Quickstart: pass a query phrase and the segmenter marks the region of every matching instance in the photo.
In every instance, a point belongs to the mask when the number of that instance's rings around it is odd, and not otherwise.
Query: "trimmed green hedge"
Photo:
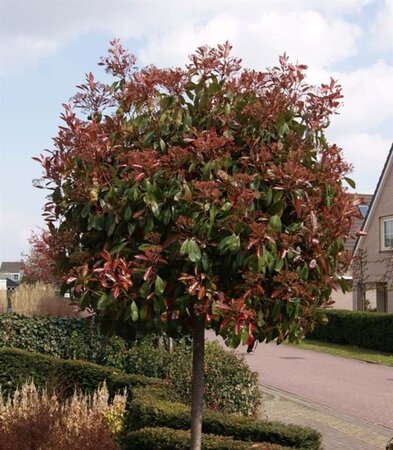
[[[340,310],[322,310],[323,314],[327,314],[328,322],[326,325],[317,325],[314,331],[308,334],[307,338],[340,344],[344,344],[377,350],[387,352],[393,352],[393,314]]]
[[[139,375],[127,375],[117,370],[78,360],[64,360],[22,350],[5,348],[0,348],[0,383],[3,394],[11,393],[28,379],[33,379],[36,387],[46,387],[50,390],[54,390],[62,397],[67,397],[73,394],[75,389],[79,389],[85,392],[93,392],[98,385],[106,381],[109,391],[112,395],[117,391],[126,389],[130,392],[137,386],[151,386],[164,385],[164,381]]]
[[[65,359],[84,359],[98,364],[119,366],[119,357],[126,347],[126,343],[123,339],[115,337],[108,338],[100,333],[94,321],[90,319],[33,316],[29,317],[15,314],[0,314],[0,347],[7,347],[18,348]]]
[[[73,394],[76,389],[86,392],[93,392],[98,385],[106,381],[110,394],[126,389],[129,395],[128,408],[125,425],[124,449],[187,449],[189,445],[189,433],[171,430],[161,432],[160,430],[148,431],[142,429],[148,427],[168,427],[180,430],[188,430],[190,425],[190,408],[184,404],[173,402],[174,394],[170,387],[160,379],[150,378],[140,375],[127,375],[117,370],[78,360],[64,360],[17,349],[1,348],[0,353],[0,383],[2,392],[6,395],[11,393],[28,379],[33,379],[37,387],[47,387],[49,391],[55,390],[62,399]],[[265,443],[261,448],[281,450],[280,444],[289,447],[316,450],[320,448],[320,435],[316,431],[303,427],[272,422],[261,422],[251,418],[226,414],[206,409],[203,425],[204,439],[203,449],[240,450],[250,448],[253,442]],[[154,446],[151,442],[157,442]],[[220,435],[225,437],[213,436]]]
[[[129,433],[123,440],[121,450],[188,450],[190,447],[190,431],[176,430],[164,427],[157,428],[147,427],[140,430]],[[202,440],[202,450],[249,450],[253,449],[268,450],[287,450],[286,448],[278,445],[267,443],[256,443],[240,441],[227,437],[204,434]]]
[[[118,337],[106,337],[100,333],[94,321],[69,318],[20,316],[15,314],[0,315],[0,346],[18,348],[65,359],[81,359],[102,365],[114,367],[127,373],[167,379],[177,392],[181,401],[187,402],[191,396],[191,378],[192,366],[191,345],[184,339],[175,340],[174,353],[169,353],[167,347],[158,343],[166,344],[167,340],[151,334],[137,342],[128,342]],[[218,409],[229,413],[238,412],[248,415],[255,413],[261,401],[261,393],[258,386],[257,377],[233,352],[225,351],[220,346],[207,342],[205,360],[206,372],[205,376],[206,388],[206,406],[214,409]]]
[[[203,433],[227,436],[243,441],[268,442],[291,447],[316,450],[321,448],[321,434],[310,428],[293,425],[288,425],[277,422],[258,421],[252,418],[226,414],[206,409],[204,416],[202,429]],[[159,400],[157,393],[160,389],[140,388],[134,389],[133,399],[129,406],[129,410],[126,419],[126,431],[134,431],[147,427],[168,427],[186,430],[190,427],[190,410],[188,406],[168,400],[163,394]]]

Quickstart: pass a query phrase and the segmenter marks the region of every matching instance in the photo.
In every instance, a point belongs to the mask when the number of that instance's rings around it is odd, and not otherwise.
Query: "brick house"
[[[362,227],[363,231],[367,232],[367,236],[362,236],[357,239],[354,249],[353,276],[354,283],[353,294],[353,310],[360,310],[365,309],[366,299],[370,290],[375,292],[377,311],[393,313],[393,145],[392,145],[380,177],[365,220]]]

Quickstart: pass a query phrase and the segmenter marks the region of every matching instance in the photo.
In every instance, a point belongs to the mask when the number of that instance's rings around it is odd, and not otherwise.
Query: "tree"
[[[99,63],[116,79],[111,85],[98,82],[90,72],[69,105],[64,105],[63,122],[51,152],[38,158],[44,169],[44,181],[51,191],[45,212],[58,270],[68,276],[67,286],[82,298],[82,305],[95,308],[105,325],[120,324],[142,333],[159,328],[171,335],[192,329],[194,354],[192,408],[192,449],[200,448],[202,415],[204,330],[207,326],[223,336],[228,345],[252,344],[255,340],[297,340],[312,323],[316,309],[328,299],[338,273],[349,264],[343,244],[357,210],[342,184],[350,167],[343,161],[339,147],[327,143],[323,132],[341,100],[341,87],[333,81],[318,88],[307,85],[304,81],[306,66],[290,64],[286,55],[279,58],[279,66],[263,72],[242,69],[240,60],[231,56],[229,43],[214,48],[200,47],[185,69],[159,69],[153,66],[137,69],[134,58],[115,39],[107,57]]]
[[[42,282],[46,284],[51,284],[53,285],[59,282],[54,273],[54,262],[51,249],[47,242],[47,233],[43,232],[39,234],[32,232],[32,233],[28,241],[30,245],[29,253],[23,255],[23,278],[26,283],[35,283]]]

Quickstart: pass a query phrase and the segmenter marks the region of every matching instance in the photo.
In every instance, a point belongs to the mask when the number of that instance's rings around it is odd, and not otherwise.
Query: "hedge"
[[[159,431],[137,432],[146,427],[172,428],[188,430],[190,426],[190,409],[187,405],[173,401],[174,393],[164,381],[139,375],[127,375],[117,370],[78,360],[64,360],[17,349],[1,348],[0,353],[0,384],[2,393],[6,395],[11,393],[28,379],[33,379],[37,387],[46,387],[50,391],[54,390],[62,398],[70,397],[76,389],[86,392],[93,392],[98,385],[106,381],[110,394],[126,389],[129,395],[128,408],[125,425],[124,449],[142,448],[179,449],[188,448],[189,438],[187,433],[169,431],[162,434],[162,446],[158,447],[150,446],[149,438],[156,442]],[[204,449],[239,450],[249,448],[253,442],[270,442],[260,448],[280,449],[280,444],[289,447],[316,450],[320,448],[320,435],[316,431],[303,427],[272,422],[261,422],[251,418],[232,415],[206,410],[203,425],[203,431],[206,435]],[[228,438],[217,437],[213,435],[222,435]]]
[[[17,387],[22,385],[26,380],[33,379],[36,387],[47,387],[50,391],[54,390],[62,397],[69,397],[76,389],[86,392],[92,392],[102,383],[106,381],[111,396],[118,391],[126,389],[129,393],[137,386],[150,386],[165,385],[162,380],[147,377],[139,375],[127,375],[118,370],[100,366],[89,362],[77,360],[64,360],[22,350],[6,348],[0,348],[0,384],[2,392],[6,395],[12,393]]]
[[[293,425],[288,425],[277,422],[260,421],[252,418],[226,414],[206,409],[204,416],[202,428],[203,433],[227,436],[243,441],[268,442],[290,447],[316,450],[321,448],[321,434],[310,428]],[[157,392],[163,388],[158,387],[154,389],[140,387],[133,390],[133,401],[130,404],[125,426],[128,431],[134,431],[147,427],[167,427],[186,430],[190,427],[190,408],[182,403],[170,401],[163,394],[159,400]]]
[[[190,432],[183,430],[176,430],[164,427],[155,428],[147,427],[140,430],[129,433],[123,440],[121,450],[188,450],[190,447]],[[227,437],[204,434],[202,438],[202,450],[248,450],[252,449],[269,450],[287,450],[287,448],[278,445],[267,443],[256,443],[240,441]]]
[[[318,325],[313,332],[307,334],[307,338],[340,344],[344,344],[393,353],[393,314],[340,310],[324,310],[322,311],[327,317],[329,322],[325,325]]]
[[[113,365],[119,365],[118,357],[126,346],[126,342],[120,338],[114,337],[108,338],[100,333],[96,324],[90,319],[33,316],[29,317],[15,314],[0,314],[0,347],[10,347],[23,349],[65,359],[84,359],[98,364]]]
[[[4,346],[23,349],[65,359],[82,359],[102,365],[114,367],[127,373],[167,379],[179,395],[179,400],[187,402],[191,396],[192,357],[189,342],[179,339],[175,341],[175,352],[170,354],[165,345],[158,345],[159,338],[155,335],[150,335],[136,342],[128,342],[118,337],[106,337],[100,333],[94,321],[71,318],[45,317],[30,317],[13,314],[0,315],[0,348]],[[207,342],[205,360],[206,372],[205,376],[206,406],[230,413],[237,412],[250,416],[255,413],[261,401],[261,394],[257,381],[257,377],[233,352],[225,351],[220,346]],[[165,339],[160,340],[165,343]]]

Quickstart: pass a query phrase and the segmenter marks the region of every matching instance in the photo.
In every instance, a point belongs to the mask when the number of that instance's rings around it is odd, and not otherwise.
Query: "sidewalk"
[[[309,401],[270,386],[260,385],[264,395],[264,399],[262,407],[262,418],[265,414],[269,420],[273,420],[305,426],[311,427],[321,432],[323,439],[323,446],[325,450],[384,450],[388,441],[393,435],[393,430],[367,422],[357,418],[339,413],[331,408]]]

